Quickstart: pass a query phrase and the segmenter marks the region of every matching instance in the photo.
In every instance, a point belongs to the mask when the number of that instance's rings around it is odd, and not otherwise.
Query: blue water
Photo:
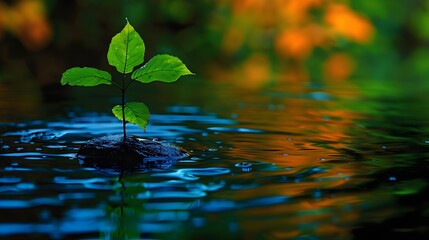
[[[163,141],[183,147],[190,152],[190,156],[167,169],[151,169],[124,176],[122,182],[118,182],[119,173],[81,167],[75,155],[82,143],[95,137],[122,133],[122,124],[107,112],[87,110],[71,110],[68,114],[44,115],[34,119],[1,122],[0,160],[0,237],[7,239],[94,239],[359,239],[369,239],[380,234],[391,239],[409,236],[413,239],[424,237],[428,232],[429,127],[429,119],[422,112],[424,108],[419,98],[404,103],[405,96],[395,99],[373,98],[363,95],[354,87],[317,89],[306,88],[290,93],[270,89],[255,93],[231,88],[217,88],[214,84],[206,90],[217,98],[200,97],[196,100],[181,99],[182,104],[149,103],[154,109],[146,132],[136,126],[127,125],[128,134]],[[48,103],[48,109],[56,108],[65,103]],[[67,106],[80,104],[72,99]]]

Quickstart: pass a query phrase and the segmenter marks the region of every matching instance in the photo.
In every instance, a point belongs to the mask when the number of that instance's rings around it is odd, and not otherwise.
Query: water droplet
[[[35,189],[35,184],[31,183],[20,183],[15,186],[19,189],[28,190]]]
[[[192,222],[195,227],[200,228],[204,226],[206,221],[206,219],[204,218],[198,217],[198,218],[196,217],[194,218],[192,218]]]
[[[281,154],[284,156],[288,156],[288,154],[286,153]]]
[[[240,162],[242,163],[237,163],[233,166],[241,168],[242,171],[244,172],[248,172],[252,171],[252,164],[248,162]]]
[[[322,192],[319,190],[315,190],[317,191],[313,192],[313,197],[316,198],[321,198],[322,196]]]
[[[292,137],[288,137],[288,138],[286,139],[290,141],[294,139]]]
[[[239,106],[239,108],[245,108],[246,107],[246,103],[242,103],[242,102],[238,104]]]
[[[238,167],[242,167],[240,168],[246,167],[250,167],[253,165],[251,163],[247,162],[239,162],[241,163],[237,163],[233,166]]]
[[[396,181],[397,180],[396,177],[392,176],[390,176],[389,179],[389,181]]]
[[[213,148],[209,148],[208,151],[212,152],[219,151],[217,149]]]
[[[310,99],[322,101],[327,100],[331,100],[331,96],[327,93],[323,92],[313,92],[309,94]]]
[[[48,221],[50,219],[51,215],[50,211],[48,210],[42,210],[39,214],[39,218],[42,220]]]

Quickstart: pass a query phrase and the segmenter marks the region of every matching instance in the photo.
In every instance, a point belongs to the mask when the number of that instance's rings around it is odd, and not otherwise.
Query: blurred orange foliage
[[[279,54],[281,54],[285,56],[289,56],[296,59],[302,59],[307,57],[311,52],[311,46],[312,44],[307,32],[303,29],[295,29],[293,30],[286,31],[280,34],[276,40],[276,48]]]
[[[253,53],[247,56],[251,58],[255,55],[265,55],[268,62],[264,62],[269,71],[272,65],[290,63],[290,61],[300,64],[312,56],[316,47],[329,52],[335,45],[339,37],[358,44],[364,44],[369,42],[374,34],[373,26],[369,20],[352,9],[344,1],[334,0],[273,0],[269,1],[253,0],[235,0],[231,1],[219,0],[217,2],[221,9],[230,9],[231,13],[225,21],[224,34],[221,43],[221,51],[228,56],[237,54],[244,49]],[[329,79],[342,80],[349,78],[353,73],[355,65],[350,55],[333,53],[332,56],[328,56],[320,71]],[[238,64],[238,68],[247,67],[248,63]],[[241,73],[250,71],[235,69]],[[242,77],[254,77],[250,74]],[[281,68],[281,75],[285,71]],[[274,54],[270,55],[271,50]]]
[[[322,0],[290,0],[288,1],[276,0],[275,4],[280,12],[281,17],[285,21],[289,23],[299,23],[305,21],[309,18],[309,12],[312,8],[316,7],[320,7],[322,4]]]
[[[325,16],[325,20],[328,25],[334,30],[334,32],[349,39],[359,43],[367,43],[370,39],[373,33],[373,28],[371,24],[368,20],[354,12],[347,6],[343,4],[330,4],[326,11]]]
[[[51,28],[46,17],[44,1],[40,0],[21,0],[16,2],[12,5],[8,5],[3,2],[0,2],[0,38],[4,30],[5,31],[9,31],[18,38],[27,49],[35,51],[45,47],[50,42],[52,34]]]
[[[276,50],[283,56],[297,59],[301,59],[307,56],[315,46],[329,47],[337,35],[341,36],[358,43],[364,43],[368,42],[373,34],[373,28],[369,20],[355,12],[350,7],[343,3],[339,3],[335,0],[274,0],[270,1],[250,0],[236,0],[231,3],[232,13],[232,18],[226,30],[223,41],[225,51],[235,51],[237,47],[231,48],[230,45],[246,44],[246,41],[252,41],[252,37],[274,33],[273,38],[276,46]],[[323,18],[319,19],[312,14],[313,9],[323,12]],[[249,38],[243,40],[244,35],[238,32],[251,32]],[[227,1],[218,1],[222,4],[228,5]]]
[[[243,75],[247,77],[244,79],[242,79],[244,84],[248,86],[256,86],[260,85],[261,82],[266,80],[269,76],[270,72],[269,65],[269,61],[265,55],[261,54],[254,54],[245,61],[242,65]]]
[[[230,52],[234,52],[238,50],[242,45],[245,37],[243,32],[241,29],[234,27],[230,27],[232,28],[227,29],[224,35],[223,42],[222,44],[225,51]]]
[[[324,65],[324,73],[327,78],[334,80],[338,80],[338,81],[347,79],[353,72],[355,65],[353,60],[348,54],[344,53],[336,53],[332,55],[326,60],[326,61]]]

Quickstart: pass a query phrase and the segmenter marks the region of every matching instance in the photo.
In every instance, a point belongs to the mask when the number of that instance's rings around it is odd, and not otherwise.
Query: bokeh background
[[[85,207],[97,210],[120,189],[116,188],[113,192],[92,189],[83,184],[81,188],[69,188],[71,178],[97,182],[101,176],[79,168],[77,162],[69,159],[85,138],[120,133],[122,124],[110,115],[112,107],[120,102],[120,93],[110,85],[91,88],[60,86],[61,73],[72,67],[88,66],[115,72],[105,59],[111,38],[123,28],[127,18],[146,43],[145,62],[156,54],[165,53],[179,57],[195,75],[182,77],[178,82],[169,84],[157,82],[132,86],[127,93],[128,100],[145,102],[154,117],[146,133],[129,125],[130,132],[147,137],[164,138],[194,152],[196,159],[176,165],[167,179],[172,179],[195,166],[196,176],[211,173],[197,182],[197,186],[220,182],[229,186],[214,190],[205,199],[188,195],[182,202],[188,204],[188,197],[197,203],[197,211],[165,210],[142,208],[144,200],[135,201],[137,195],[147,190],[145,183],[160,181],[155,175],[141,174],[128,178],[129,184],[142,187],[122,190],[124,214],[114,201],[101,216],[118,225],[117,232],[140,236],[138,221],[151,214],[146,223],[166,223],[164,216],[186,216],[183,225],[165,230],[170,237],[178,233],[215,238],[229,231],[255,238],[268,234],[266,239],[320,236],[346,240],[353,228],[355,235],[370,232],[370,236],[355,239],[390,238],[417,239],[428,232],[428,195],[429,93],[429,0],[127,0],[117,1],[95,0],[0,0],[0,121],[5,133],[1,133],[2,165],[6,177],[1,184],[12,184],[4,189],[15,189],[21,183],[23,195],[13,195],[7,190],[3,196],[11,199],[0,206],[7,216],[16,217],[4,221],[22,221],[24,225],[2,228],[15,234],[26,234],[29,215],[36,223],[50,221],[57,230],[57,223],[66,224],[61,234],[85,232],[85,227],[97,228],[92,234],[98,234],[98,226],[81,219],[94,214]],[[35,208],[33,198],[53,199],[75,191],[95,193],[94,197],[65,199],[58,208]],[[172,189],[189,190],[186,180],[182,185],[158,185],[148,190],[163,193]],[[19,212],[9,206],[17,198],[28,199],[32,212],[26,207]],[[232,174],[213,173],[213,165]],[[44,227],[37,231],[59,238],[63,236],[43,232]],[[284,196],[294,200],[284,204]],[[19,167],[30,171],[16,172]]]
[[[67,95],[59,84],[62,72],[73,66],[90,66],[115,71],[107,62],[106,55],[111,37],[121,30],[127,18],[144,39],[147,51],[146,60],[158,53],[167,53],[180,57],[197,76],[189,80],[191,85],[203,81],[213,82],[253,92],[270,86],[287,91],[314,86],[366,85],[374,85],[375,91],[362,93],[372,95],[380,91],[424,97],[429,89],[427,78],[429,74],[429,0],[399,1],[382,0],[374,1],[346,0],[209,0],[195,1],[177,0],[77,1],[23,0],[7,1],[1,0],[0,5],[0,103],[2,117],[16,115],[20,119],[41,111],[38,107],[47,102],[57,101]],[[182,88],[182,95],[199,94]]]

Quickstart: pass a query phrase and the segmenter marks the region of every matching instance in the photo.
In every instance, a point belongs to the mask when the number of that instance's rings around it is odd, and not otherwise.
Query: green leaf
[[[125,118],[127,122],[138,125],[139,126],[143,129],[145,130],[147,125],[149,121],[149,117],[150,115],[148,107],[143,103],[139,102],[130,102],[125,104]],[[123,120],[122,111],[122,106],[120,105],[116,105],[112,110],[113,114],[120,120],[122,121]]]
[[[112,84],[112,79],[111,75],[107,72],[94,68],[86,67],[82,68],[78,67],[73,68],[69,69],[63,73],[61,80],[61,84],[64,85],[68,84],[72,86],[96,86],[102,84],[108,84],[108,85]]]
[[[180,76],[193,74],[182,62],[179,58],[165,54],[161,54],[154,57],[142,67],[133,72],[131,78],[144,83],[149,83],[153,81],[172,82],[176,81]]]
[[[144,59],[145,47],[143,40],[140,36],[129,23],[127,19],[127,24],[120,33],[116,34],[112,39],[109,47],[107,56],[109,64],[115,67],[118,72],[126,74],[132,72],[133,68],[138,65],[142,64]]]

